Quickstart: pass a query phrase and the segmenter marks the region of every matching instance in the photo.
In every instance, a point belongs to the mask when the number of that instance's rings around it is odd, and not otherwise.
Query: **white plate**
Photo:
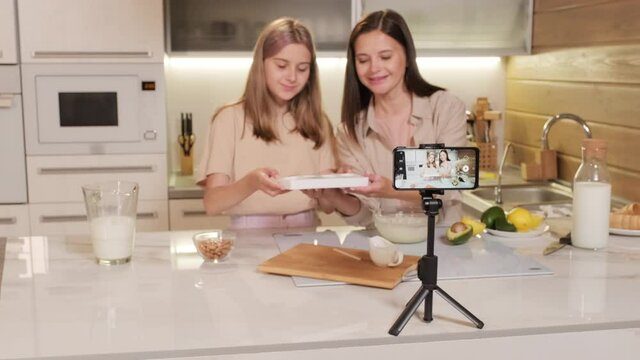
[[[613,228],[609,228],[609,233],[617,235],[632,236],[640,236],[640,230],[623,229]]]
[[[525,232],[513,232],[503,231],[491,229],[485,229],[488,233],[495,236],[511,238],[522,238],[535,237],[540,235],[549,230],[549,226],[544,222],[536,228],[532,230]]]
[[[368,178],[360,175],[349,173],[343,174],[332,174],[314,175],[296,176],[286,177],[279,180],[279,182],[285,189],[292,190],[319,189],[328,188],[341,188],[360,187],[368,185]]]

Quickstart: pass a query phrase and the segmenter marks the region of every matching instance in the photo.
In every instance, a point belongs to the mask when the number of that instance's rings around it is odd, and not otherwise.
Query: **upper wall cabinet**
[[[353,4],[352,0],[233,0],[167,0],[168,49],[172,53],[219,51],[252,51],[258,35],[265,25],[279,17],[287,16],[295,18],[308,26],[313,35],[316,48],[321,51],[345,51],[352,24]]]
[[[18,60],[17,55],[17,40],[16,23],[15,0],[0,0],[0,64],[17,64]]]
[[[395,10],[405,18],[411,30],[418,53],[423,56],[452,55],[513,55],[530,53],[531,45],[532,12],[533,0],[425,0],[421,1],[411,0],[360,0],[359,13],[364,14],[389,8]]]
[[[167,47],[171,53],[182,53],[216,51],[251,51],[262,28],[273,19],[283,16],[290,16],[300,20],[312,30],[317,50],[344,53],[352,26],[361,16],[377,10],[392,9],[403,15],[410,27],[419,55],[424,56],[457,55],[489,55],[498,56],[530,53],[531,45],[532,12],[533,0],[313,0],[167,0]]]
[[[164,56],[163,10],[163,0],[19,0],[18,5],[18,12],[20,35],[21,60],[25,63],[42,62],[147,62],[162,63]]]

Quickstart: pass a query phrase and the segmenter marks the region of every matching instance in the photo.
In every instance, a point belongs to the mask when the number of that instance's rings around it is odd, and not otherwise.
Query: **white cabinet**
[[[17,236],[24,236],[29,235],[29,218],[28,205],[4,205],[0,206],[0,237]]]
[[[195,230],[218,229],[223,229],[228,228],[230,224],[230,220],[229,216],[208,216],[205,211],[202,199],[171,199],[169,202],[169,218],[171,230]]]
[[[16,21],[15,0],[0,0],[0,64],[17,64],[18,60],[17,55],[17,42]]]
[[[30,203],[73,202],[83,202],[83,197],[81,187],[86,184],[107,181],[121,180],[138,182],[140,190],[139,195],[139,200],[167,200],[167,187],[166,154],[137,154],[135,155],[87,155],[53,156],[27,156],[27,165],[29,199]]]
[[[149,62],[162,63],[164,58],[163,0],[19,0],[18,6],[21,58],[23,63],[42,62]]]
[[[530,53],[531,47],[532,16],[533,0],[420,0],[359,0],[361,5],[359,9],[362,15],[378,10],[393,9],[402,15],[408,23],[419,55],[423,56],[446,55],[513,55]]]
[[[84,203],[60,203],[54,204],[51,203],[47,204],[30,204],[30,235],[64,235],[85,234],[89,234],[89,225],[86,216],[86,212]],[[168,231],[168,209],[166,200],[152,201],[139,199],[137,213],[136,231]]]
[[[132,181],[139,183],[139,197],[137,231],[163,231],[168,229],[168,217],[166,155],[137,154],[135,155],[88,155],[66,156],[27,156],[27,168],[31,221],[31,234],[42,235],[88,233],[88,228],[82,190],[82,185],[98,182],[119,180]]]

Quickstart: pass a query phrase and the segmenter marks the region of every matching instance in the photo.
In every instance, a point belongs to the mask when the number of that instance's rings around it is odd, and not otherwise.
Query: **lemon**
[[[473,233],[472,233],[474,236],[479,234],[483,232],[486,227],[487,226],[483,223],[477,220],[470,217],[465,216],[461,218],[461,222],[472,227]]]
[[[518,207],[516,207],[509,212],[507,216],[507,221],[515,226],[518,232],[523,232],[528,231],[538,225],[541,222],[534,218],[530,212],[526,209]]]

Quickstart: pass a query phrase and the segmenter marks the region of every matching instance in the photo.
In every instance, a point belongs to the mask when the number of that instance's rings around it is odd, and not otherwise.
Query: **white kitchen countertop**
[[[426,324],[417,315],[411,319],[398,338],[386,333],[419,285],[415,282],[402,283],[392,290],[346,285],[297,288],[289,277],[262,274],[255,269],[258,264],[279,253],[270,231],[240,232],[231,258],[221,264],[203,264],[191,242],[192,232],[139,233],[132,263],[111,267],[99,266],[94,262],[88,236],[8,238],[0,288],[0,358],[75,357],[79,358],[178,358],[216,355],[223,359],[308,359],[358,357],[380,358],[384,354],[414,354],[424,347],[450,355],[474,354],[473,346],[480,344],[485,350],[492,346],[538,346],[558,337],[588,352],[592,348],[637,355],[640,345],[640,237],[611,236],[608,250],[595,252],[567,247],[544,258],[541,250],[552,240],[549,234],[530,239],[508,239],[486,238],[514,247],[519,254],[528,255],[555,271],[553,276],[539,276],[439,281],[439,285],[486,324],[480,331],[438,296],[434,297],[434,321]],[[596,342],[603,337],[609,340],[602,345]]]

